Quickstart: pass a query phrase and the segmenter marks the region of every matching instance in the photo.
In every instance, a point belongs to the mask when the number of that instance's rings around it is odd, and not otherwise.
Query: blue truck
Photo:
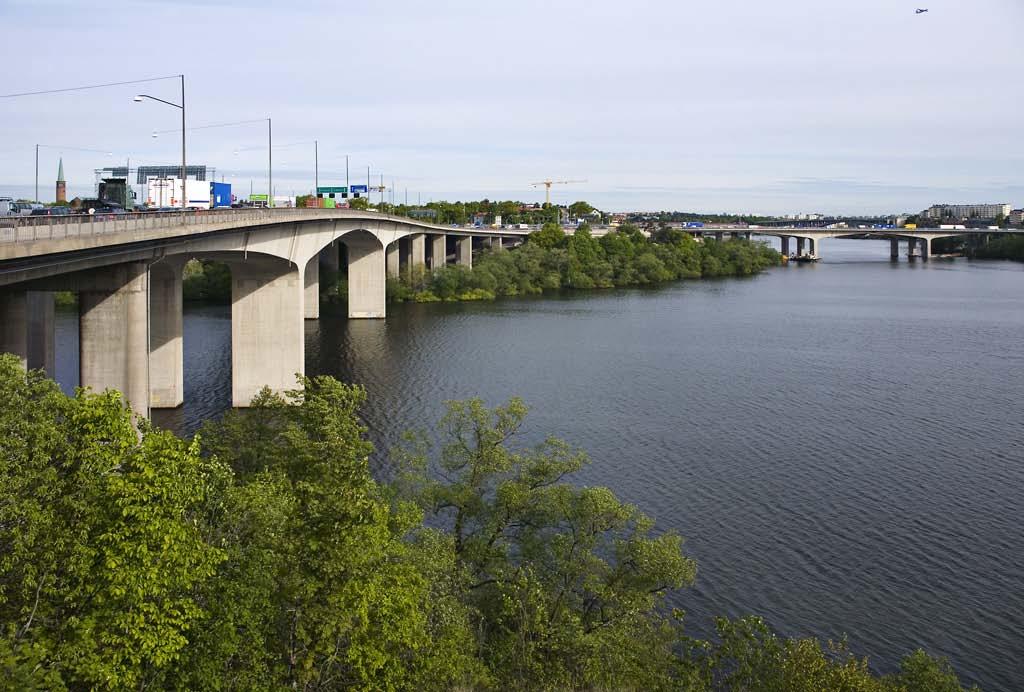
[[[211,208],[230,208],[232,203],[231,184],[220,182],[210,182],[210,194]]]

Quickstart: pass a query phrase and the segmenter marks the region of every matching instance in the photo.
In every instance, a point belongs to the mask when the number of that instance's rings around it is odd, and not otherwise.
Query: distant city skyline
[[[927,14],[914,16],[912,3],[872,0],[829,7],[806,0],[781,0],[768,6],[701,5],[649,0],[562,5],[531,0],[482,4],[463,0],[345,7],[315,0],[299,7],[267,2],[221,2],[6,0],[7,51],[25,57],[5,82],[4,94],[185,72],[189,127],[271,116],[274,120],[274,180],[277,194],[303,193],[313,188],[313,139],[319,140],[320,184],[343,184],[347,153],[352,180],[365,180],[365,169],[412,198],[543,200],[544,190],[529,183],[547,178],[589,181],[552,189],[553,202],[585,200],[605,210],[691,210],[696,212],[870,214],[919,211],[938,203],[1024,203],[1021,94],[1014,88],[1024,7],[1014,0],[983,0],[970,4],[938,0]],[[93,169],[125,162],[176,165],[179,141],[174,134],[150,134],[174,129],[176,113],[152,103],[132,103],[137,85],[3,100],[0,194],[33,196],[35,144],[40,143],[40,196],[52,200],[58,159],[63,156],[69,196],[92,194]],[[189,132],[188,161],[214,167],[244,193],[266,191],[265,127],[243,126]],[[176,83],[172,80],[144,85],[153,95],[174,99]]]

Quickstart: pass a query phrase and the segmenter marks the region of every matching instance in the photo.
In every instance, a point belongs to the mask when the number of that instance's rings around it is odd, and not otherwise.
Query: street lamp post
[[[172,102],[149,95],[143,94],[136,95],[133,100],[140,103],[143,99],[148,99],[160,102],[173,107],[180,109],[181,113],[181,146],[182,150],[181,169],[180,173],[181,177],[182,193],[182,212],[187,206],[186,169],[186,121],[185,98],[185,91],[184,74],[179,75],[181,86],[181,103],[177,104]]]

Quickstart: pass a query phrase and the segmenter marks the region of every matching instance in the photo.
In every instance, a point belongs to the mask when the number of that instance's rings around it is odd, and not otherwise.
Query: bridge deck
[[[187,236],[277,224],[308,221],[355,220],[363,222],[369,230],[397,224],[422,228],[424,233],[486,237],[492,236],[517,237],[526,235],[529,231],[514,229],[468,228],[431,224],[409,218],[371,212],[333,209],[277,208],[267,209],[193,210],[181,212],[153,212],[117,215],[79,215],[39,217],[0,217],[0,261]]]

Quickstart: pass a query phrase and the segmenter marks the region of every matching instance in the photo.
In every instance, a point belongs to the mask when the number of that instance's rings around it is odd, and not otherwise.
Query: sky
[[[587,181],[552,187],[552,202],[588,201],[604,210],[684,210],[701,212],[878,214],[922,209],[934,203],[996,202],[1024,206],[1024,92],[1020,85],[1024,5],[1020,0],[511,0],[458,0],[363,2],[232,0],[0,0],[4,94],[185,74],[187,127],[252,120],[257,123],[189,130],[187,161],[212,167],[243,194],[268,191],[266,118],[273,118],[273,181],[276,194],[306,194],[314,185],[314,143],[316,139],[320,185],[344,185],[346,154],[352,183],[366,183],[366,170],[394,191],[394,201],[492,199],[544,200],[543,179]],[[180,164],[180,111],[156,102],[131,99],[139,92],[178,102],[179,81],[172,79],[92,90],[0,99],[0,195],[33,197],[36,144],[40,144],[40,198],[53,200],[58,157],[63,157],[70,194],[90,195],[95,181],[93,169],[109,165]]]

